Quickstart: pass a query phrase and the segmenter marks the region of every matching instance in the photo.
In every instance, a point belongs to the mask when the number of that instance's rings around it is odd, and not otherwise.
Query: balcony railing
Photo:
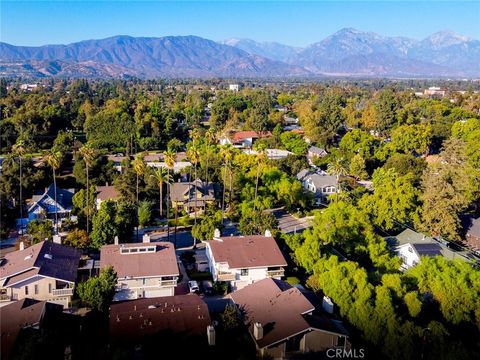
[[[159,280],[159,285],[162,287],[167,287],[176,286],[177,284],[177,280]]]
[[[52,295],[55,296],[72,296],[73,294],[74,289],[72,288],[65,288],[63,289],[56,289],[52,290]]]
[[[283,277],[284,275],[284,269],[277,269],[275,270],[267,270],[267,276],[272,277]]]
[[[217,275],[218,282],[219,281],[233,281],[237,278],[236,277],[234,273],[223,272],[219,272]]]

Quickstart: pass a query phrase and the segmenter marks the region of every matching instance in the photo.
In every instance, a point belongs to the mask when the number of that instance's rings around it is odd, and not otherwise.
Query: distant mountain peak
[[[459,34],[450,30],[442,30],[431,35],[427,37],[424,41],[428,42],[438,47],[442,47],[449,46],[470,41],[474,40],[467,36]]]

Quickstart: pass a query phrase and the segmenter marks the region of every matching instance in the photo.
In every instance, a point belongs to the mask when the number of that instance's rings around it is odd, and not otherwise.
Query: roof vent
[[[45,254],[44,253],[44,258],[52,260],[53,258],[52,254],[47,254],[49,253]]]
[[[214,238],[219,238],[221,235],[220,230],[217,228],[215,228],[214,233]]]
[[[32,258],[33,256],[34,255],[31,254],[27,255],[24,259],[24,260],[28,260]]]
[[[266,230],[265,231],[265,237],[272,237],[271,231],[268,229]]]

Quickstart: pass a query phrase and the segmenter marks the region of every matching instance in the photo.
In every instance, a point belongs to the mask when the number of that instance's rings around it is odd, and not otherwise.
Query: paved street
[[[281,232],[286,234],[297,233],[301,233],[306,229],[312,227],[311,221],[313,217],[296,218],[287,212],[283,209],[275,209],[271,211],[279,223],[279,228]]]

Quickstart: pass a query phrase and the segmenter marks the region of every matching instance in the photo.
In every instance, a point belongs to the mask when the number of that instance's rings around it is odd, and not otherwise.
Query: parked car
[[[202,281],[201,285],[203,292],[206,296],[210,296],[214,295],[213,283],[211,281],[205,280],[206,281]]]
[[[195,293],[199,292],[199,287],[197,281],[191,280],[193,281],[189,281],[188,284],[190,293]]]

